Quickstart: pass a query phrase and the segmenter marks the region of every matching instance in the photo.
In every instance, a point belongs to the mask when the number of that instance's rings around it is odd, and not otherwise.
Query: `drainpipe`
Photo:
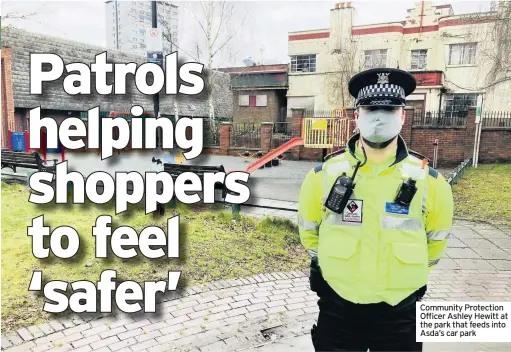
[[[422,3],[421,8],[421,16],[420,23],[419,36],[419,40],[423,39],[422,38],[422,30],[423,24],[424,8],[424,0],[420,3]]]
[[[480,94],[477,99],[476,120],[476,124],[475,141],[474,145],[473,162],[473,167],[477,168],[478,164],[478,161],[480,142],[482,126],[481,116],[483,99],[483,95],[481,94]]]

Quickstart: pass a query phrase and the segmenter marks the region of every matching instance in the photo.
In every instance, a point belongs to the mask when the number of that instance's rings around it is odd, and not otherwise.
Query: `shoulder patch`
[[[322,171],[323,166],[323,162],[322,164],[320,164],[314,167],[314,172],[317,173],[321,171]]]
[[[437,177],[438,179],[438,174],[439,172],[437,170],[430,167],[428,167],[428,171],[429,175],[430,176],[436,179]]]
[[[331,158],[336,156],[339,155],[343,154],[345,152],[345,148],[341,149],[337,151],[333,152],[329,154],[324,157],[323,161],[327,161],[328,159],[332,159]]]

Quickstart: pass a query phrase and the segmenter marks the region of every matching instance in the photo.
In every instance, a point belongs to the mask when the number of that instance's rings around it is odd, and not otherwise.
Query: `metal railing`
[[[467,168],[470,167],[471,158],[467,158],[459,165],[455,168],[453,174],[448,177],[447,181],[451,187],[459,181],[464,174]]]
[[[244,147],[242,148],[259,149],[261,146],[261,123],[233,123],[231,127],[230,138],[230,146],[239,148]]]
[[[511,127],[511,111],[487,111],[482,113],[482,127]]]
[[[271,144],[271,149],[277,148],[288,141],[292,138],[292,122],[274,122]]]
[[[304,116],[302,117],[309,118],[329,118],[333,117],[333,110],[331,109],[306,109],[304,112]]]
[[[219,131],[220,123],[217,121],[213,121],[205,117],[204,122],[203,132],[204,138],[204,145],[207,146],[219,146],[220,144],[220,138]]]
[[[304,140],[304,146],[311,148],[330,148],[338,146],[343,146],[346,144],[350,134],[350,120],[347,118],[340,119],[334,118],[323,118],[304,118],[303,123],[302,136]]]
[[[466,126],[468,111],[425,111],[419,110],[414,112],[413,121],[412,126],[417,127],[459,127]]]

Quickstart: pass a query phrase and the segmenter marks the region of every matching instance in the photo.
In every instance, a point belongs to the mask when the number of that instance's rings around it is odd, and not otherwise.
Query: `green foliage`
[[[511,165],[480,165],[476,168],[469,168],[461,179],[453,188],[453,194],[455,206],[455,215],[473,220],[502,223],[511,226]]]
[[[249,276],[259,273],[298,270],[304,269],[307,264],[307,255],[299,243],[296,226],[287,220],[268,218],[260,221],[242,215],[235,221],[229,211],[218,206],[190,206],[178,203],[175,208],[167,208],[167,217],[157,219],[151,214],[146,215],[141,205],[131,205],[126,212],[116,215],[112,203],[105,205],[83,204],[50,204],[38,206],[28,202],[29,189],[21,185],[9,185],[2,181],[2,327],[5,334],[18,328],[51,320],[54,316],[42,311],[44,297],[27,291],[33,270],[42,270],[44,281],[63,280],[69,282],[80,280],[98,281],[101,272],[107,269],[116,269],[118,279],[141,282],[165,279],[168,271],[182,271],[180,285],[184,280],[188,285],[203,284],[211,281]],[[99,215],[112,215],[112,230],[122,226],[130,226],[138,232],[148,226],[159,226],[167,233],[167,219],[179,214],[180,220],[180,258],[161,258],[152,260],[140,256],[125,260],[110,255],[107,259],[95,258],[95,242],[91,229]],[[27,226],[31,225],[32,219],[44,213],[44,223],[52,229],[64,225],[72,226],[80,235],[80,254],[67,260],[57,258],[50,254],[50,258],[39,260],[33,257],[31,247],[31,238],[27,236]]]

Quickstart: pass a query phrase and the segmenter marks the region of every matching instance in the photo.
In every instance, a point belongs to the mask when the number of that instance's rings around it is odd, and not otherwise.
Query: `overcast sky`
[[[265,64],[290,62],[287,55],[287,44],[288,32],[294,31],[329,28],[330,11],[337,1],[242,1],[233,3],[236,16],[231,22],[232,31],[240,28],[217,61],[222,66],[242,65],[243,58],[252,57],[256,62],[263,58]],[[103,0],[73,1],[2,1],[1,15],[16,13],[22,14],[37,13],[24,20],[2,21],[2,25],[8,24],[31,31],[106,47],[105,20],[105,5]],[[414,0],[387,1],[379,0],[377,1],[352,1],[356,10],[355,25],[405,20],[406,9],[414,7]],[[179,29],[180,47],[187,51],[194,51],[197,42],[203,47],[205,38],[190,11],[199,14],[197,3],[175,1],[180,9]],[[433,1],[434,5],[451,3],[456,14],[489,10],[489,1],[447,1]],[[228,35],[233,32],[224,32]]]

